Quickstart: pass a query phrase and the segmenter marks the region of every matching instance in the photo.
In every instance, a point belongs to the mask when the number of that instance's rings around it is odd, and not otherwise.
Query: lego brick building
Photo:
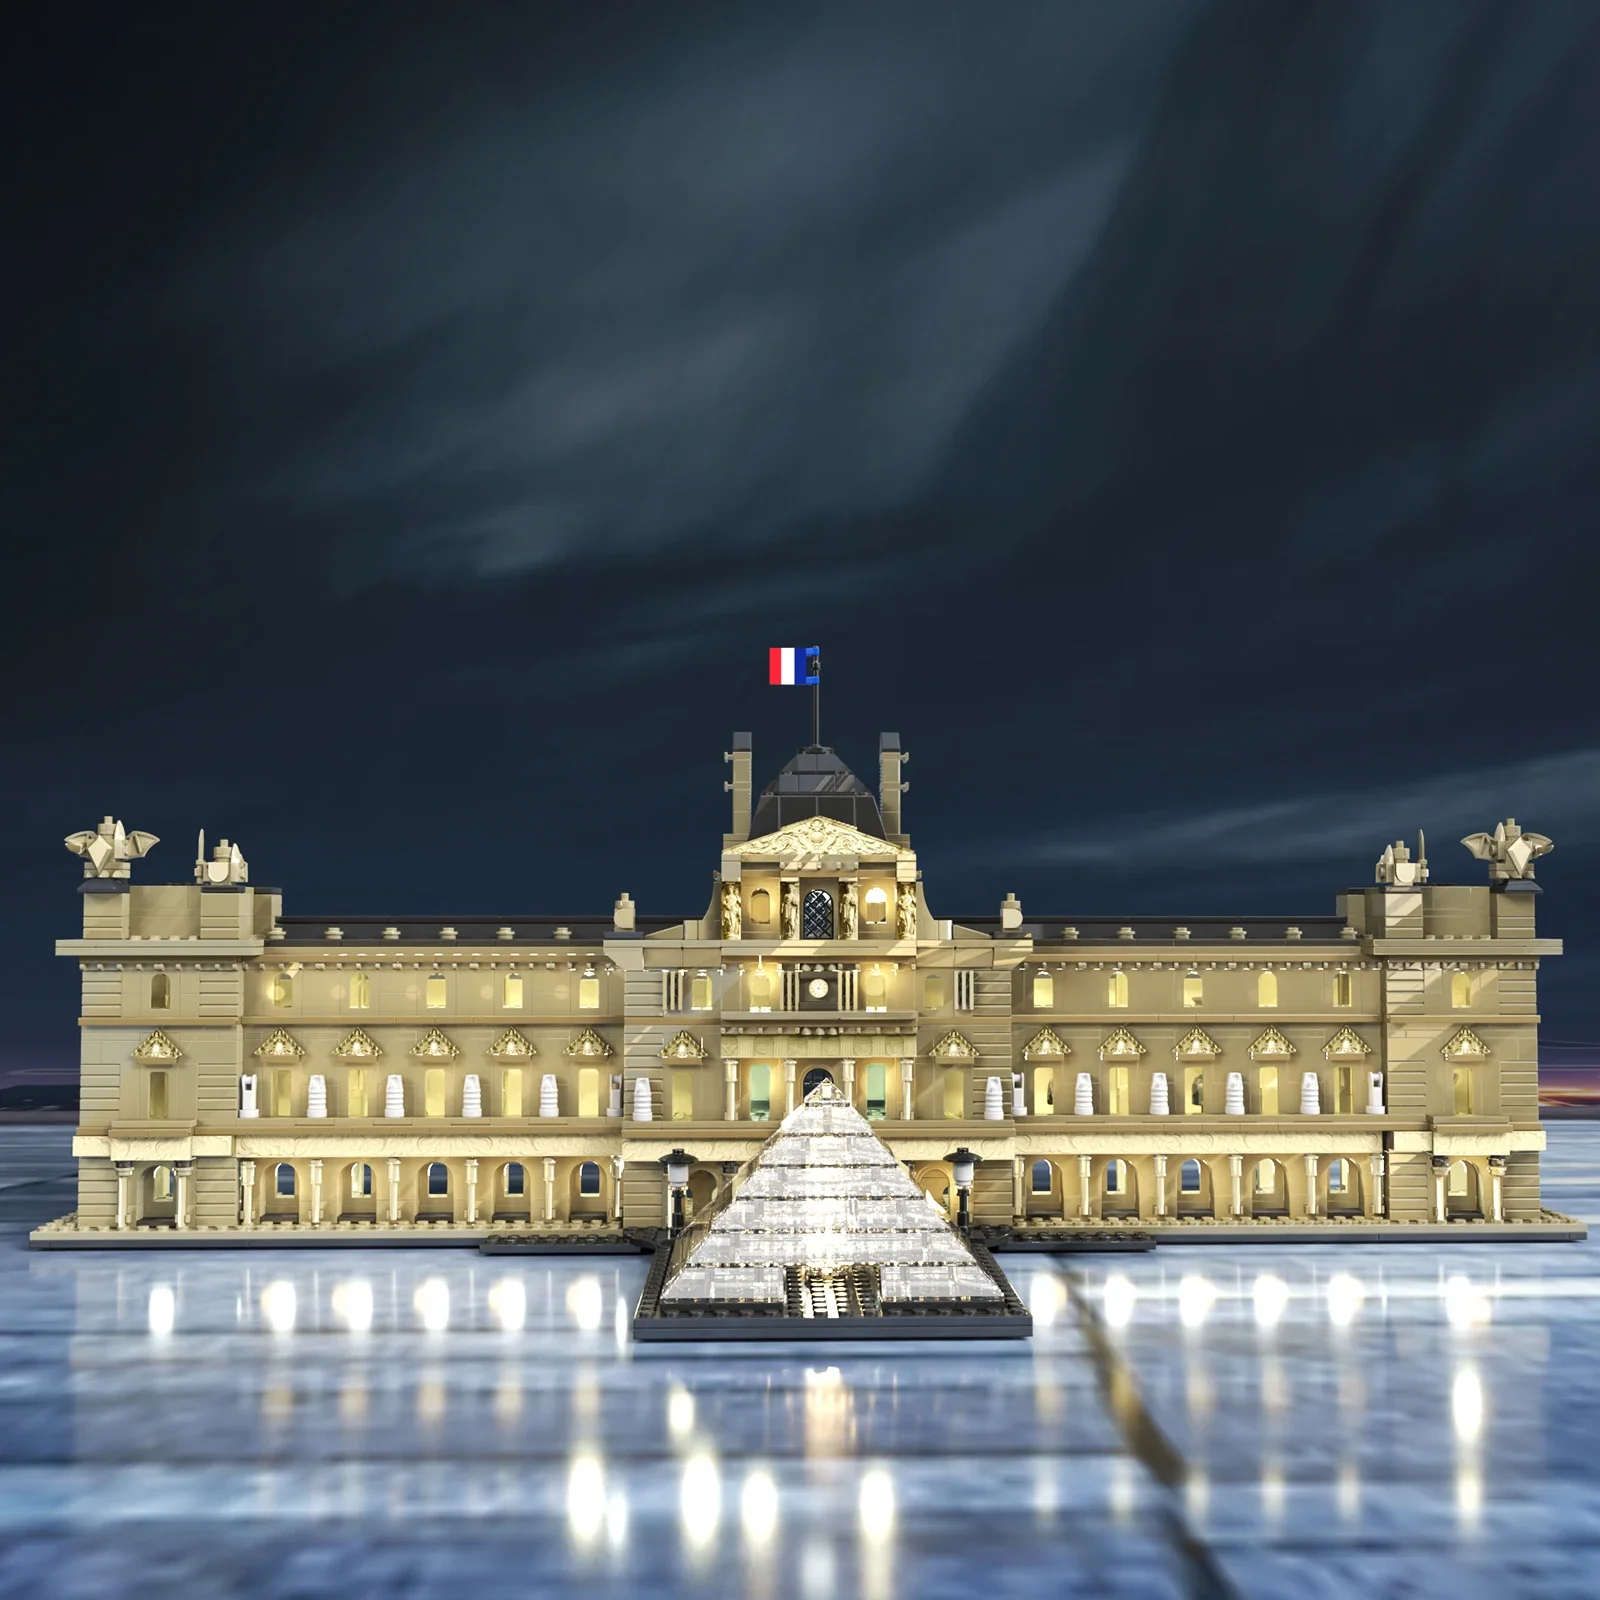
[[[825,748],[803,750],[753,802],[749,735],[734,736],[731,821],[710,906],[690,918],[650,918],[622,894],[607,917],[417,919],[286,915],[279,891],[252,887],[236,846],[200,853],[193,886],[132,883],[130,863],[156,842],[110,821],[67,842],[86,858],[81,935],[56,945],[82,972],[78,1212],[36,1234],[36,1242],[175,1242],[171,1229],[324,1243],[344,1236],[465,1239],[517,1227],[607,1234],[662,1225],[668,1204],[662,1157],[690,1152],[689,1206],[706,1204],[805,1090],[827,1074],[868,1117],[921,1185],[954,1211],[951,1152],[977,1157],[970,1205],[975,1223],[1030,1228],[1441,1224],[1541,1232],[1536,983],[1539,961],[1561,946],[1536,934],[1532,860],[1550,844],[1509,824],[1467,842],[1490,866],[1483,886],[1436,886],[1404,847],[1386,849],[1375,886],[1339,894],[1336,914],[1285,919],[1035,917],[1010,895],[994,916],[942,919],[926,901],[918,858],[903,827],[900,740],[883,735],[876,794]]]

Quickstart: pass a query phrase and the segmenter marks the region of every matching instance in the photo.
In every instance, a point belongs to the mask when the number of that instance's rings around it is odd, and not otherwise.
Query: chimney
[[[901,750],[899,733],[885,732],[880,735],[880,806],[885,832],[890,841],[899,844],[906,843],[902,830],[901,796],[910,786],[900,779],[900,770],[910,756]]]
[[[733,766],[733,780],[724,782],[724,790],[732,794],[731,831],[724,836],[724,848],[744,842],[749,838],[752,812],[751,777],[751,734],[747,731],[733,733],[731,751],[725,753],[724,760]]]

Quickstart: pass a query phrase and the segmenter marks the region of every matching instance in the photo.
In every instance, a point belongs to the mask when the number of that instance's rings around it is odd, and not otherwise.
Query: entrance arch
[[[930,1163],[918,1167],[914,1174],[914,1180],[920,1188],[932,1198],[949,1217],[954,1217],[956,1210],[956,1194],[952,1173],[947,1164]]]
[[[807,1096],[823,1082],[831,1084],[835,1082],[831,1071],[821,1067],[814,1067],[805,1073],[802,1084],[802,1099]]]

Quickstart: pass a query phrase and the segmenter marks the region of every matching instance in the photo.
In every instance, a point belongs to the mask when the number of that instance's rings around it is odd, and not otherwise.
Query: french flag
[[[769,685],[812,685],[820,683],[820,647],[772,647],[769,651]]]

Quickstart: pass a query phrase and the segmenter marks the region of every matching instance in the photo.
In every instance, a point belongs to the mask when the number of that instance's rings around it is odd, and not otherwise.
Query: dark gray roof
[[[1187,917],[1181,915],[1108,917],[1102,915],[1078,916],[1067,913],[1040,917],[1029,914],[1019,932],[1047,945],[1103,943],[1130,944],[1181,944],[1174,931],[1180,927],[1188,929],[1188,943],[1282,942],[1291,926],[1300,929],[1299,941],[1305,944],[1343,942],[1344,919],[1336,915],[1219,917],[1213,914]],[[996,937],[1002,936],[999,915],[953,918],[956,925]],[[1231,930],[1236,926],[1245,930],[1243,941],[1232,941]],[[1121,935],[1122,928],[1132,929],[1132,941]],[[1069,927],[1077,930],[1075,936],[1063,932]]]
[[[509,942],[522,946],[591,945],[616,936],[611,915],[534,916],[510,914],[498,917],[477,915],[420,917],[415,915],[380,916],[282,916],[277,920],[284,931],[286,943],[343,945],[372,944],[390,942],[410,945],[450,943],[476,948]],[[685,919],[637,915],[636,936],[643,936],[669,928],[681,928]],[[383,929],[393,926],[400,931],[399,941],[383,941]],[[447,926],[456,928],[455,941],[440,941],[441,930]],[[342,940],[330,941],[325,932],[332,925],[342,930]],[[508,942],[497,937],[501,926],[513,929],[513,939]],[[571,930],[568,939],[557,940],[554,932],[558,926]]]
[[[787,825],[814,816],[823,816],[849,824],[872,837],[886,837],[876,796],[839,758],[832,748],[809,747],[799,752],[762,791],[752,819],[751,836],[760,837]]]

